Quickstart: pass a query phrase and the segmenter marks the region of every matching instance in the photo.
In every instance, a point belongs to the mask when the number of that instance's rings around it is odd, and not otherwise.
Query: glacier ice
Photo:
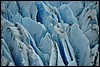
[[[1,1],[1,66],[99,66],[99,21],[98,23],[99,17],[99,1]]]
[[[78,22],[73,13],[71,9],[68,5],[64,4],[60,6],[62,7],[59,8],[59,12],[61,16],[61,17],[64,22],[69,24],[78,23]]]
[[[90,53],[89,41],[83,32],[79,29],[79,25],[77,24],[73,24],[70,31],[70,35],[69,39],[71,44],[72,44],[72,48],[73,46],[75,53],[76,58],[77,56],[77,60],[79,64],[80,65],[88,65],[89,63],[89,51]],[[86,57],[84,58],[84,54]],[[82,63],[83,60],[85,61],[83,62]],[[74,33],[74,34],[73,35],[73,33]],[[79,40],[80,40],[80,41],[79,42]],[[83,49],[82,50],[82,48],[83,48]],[[87,60],[85,60],[85,59],[86,59]]]
[[[81,12],[83,8],[83,6],[82,2],[78,1],[73,1],[69,3],[68,2],[68,6],[72,9],[73,13],[76,17],[79,16],[79,15]]]

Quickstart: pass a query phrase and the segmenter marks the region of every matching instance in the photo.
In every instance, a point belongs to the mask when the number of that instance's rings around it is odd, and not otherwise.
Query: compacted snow
[[[98,22],[99,18],[99,1],[1,1],[1,66],[99,66],[99,26]]]

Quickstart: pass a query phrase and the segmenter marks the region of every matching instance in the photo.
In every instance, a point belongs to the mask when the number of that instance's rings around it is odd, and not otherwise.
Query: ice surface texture
[[[1,66],[99,66],[99,27],[98,23],[99,17],[99,2],[97,1],[50,1],[1,1]]]

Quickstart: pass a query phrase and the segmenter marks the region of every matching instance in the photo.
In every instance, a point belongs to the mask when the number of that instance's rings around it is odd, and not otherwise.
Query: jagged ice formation
[[[1,1],[1,66],[99,66],[99,27],[98,23],[99,17],[99,1]]]

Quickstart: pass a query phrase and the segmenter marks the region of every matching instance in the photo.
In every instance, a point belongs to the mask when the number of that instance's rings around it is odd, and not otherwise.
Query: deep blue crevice
[[[32,47],[35,51],[38,56],[39,54],[39,56],[43,62],[44,65],[46,65],[45,61],[45,57],[44,59],[43,55],[38,48],[35,47],[31,39],[30,38],[30,43]],[[30,36],[29,35],[29,37],[30,37]]]
[[[37,52],[31,39],[30,40],[30,45],[32,46],[36,53],[37,53]],[[30,37],[30,36],[29,35],[29,37]]]
[[[41,20],[42,20],[40,16],[40,12],[38,11],[36,16],[37,20],[37,22],[41,22]]]
[[[71,61],[73,61],[73,59],[70,51],[67,43],[66,40],[65,41],[67,45],[69,54],[71,58]]]
[[[68,65],[68,61],[65,55],[63,46],[59,37],[58,38],[58,45],[60,52],[62,58],[65,65]]]

